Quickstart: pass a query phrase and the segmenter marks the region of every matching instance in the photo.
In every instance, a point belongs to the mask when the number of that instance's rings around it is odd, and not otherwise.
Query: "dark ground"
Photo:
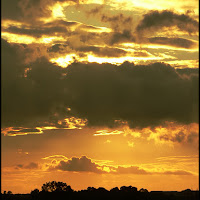
[[[113,200],[111,199],[120,200],[128,199],[133,200],[195,200],[199,199],[199,191],[195,191],[187,190],[181,192],[177,192],[151,191],[152,192],[145,191],[145,192],[130,190],[123,190],[117,188],[109,191],[103,188],[99,188],[97,189],[86,190],[76,191],[64,191],[44,192],[44,191],[33,193],[35,192],[31,192],[31,194],[1,194],[2,200],[55,200],[74,200],[78,199],[78,200],[82,199],[89,200],[95,200],[97,199],[108,200],[106,199]]]

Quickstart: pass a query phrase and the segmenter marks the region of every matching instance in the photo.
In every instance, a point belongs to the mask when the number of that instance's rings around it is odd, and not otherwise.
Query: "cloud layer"
[[[85,64],[76,62],[64,69],[54,64],[50,63],[47,59],[43,58],[38,59],[28,64],[24,62],[25,58],[24,54],[28,51],[28,48],[21,45],[11,45],[2,39],[2,123],[3,127],[28,125],[39,126],[43,123],[47,122],[56,125],[58,121],[73,116],[88,120],[88,125],[93,126],[113,126],[116,119],[127,121],[130,127],[137,127],[155,126],[161,124],[165,121],[175,121],[181,123],[187,123],[198,122],[198,70],[176,70],[172,67],[163,63],[157,63],[146,65],[136,65],[126,62],[119,66],[108,64],[87,63]]]
[[[193,175],[193,174],[187,171],[176,169],[178,170],[165,170],[161,172],[160,171],[156,171],[152,172],[141,168],[137,166],[125,166],[127,167],[121,166],[114,166],[100,165],[96,163],[89,158],[85,156],[81,156],[80,158],[76,157],[72,157],[72,158],[66,161],[62,160],[57,162],[56,161],[54,165],[48,165],[48,170],[59,170],[64,171],[83,172],[103,173],[122,174],[128,174],[149,175],[153,174],[172,175]]]

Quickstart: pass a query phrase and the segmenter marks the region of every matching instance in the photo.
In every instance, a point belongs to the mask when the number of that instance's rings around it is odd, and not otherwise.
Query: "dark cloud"
[[[23,127],[27,124],[36,126],[39,125],[40,121],[46,121],[48,117],[52,112],[55,114],[57,109],[59,110],[61,94],[61,90],[60,80],[62,76],[62,72],[61,68],[51,63],[44,58],[42,58],[29,65],[25,64],[23,59],[26,59],[21,55],[24,55],[23,48],[21,45],[11,45],[2,39],[2,108],[2,126],[18,126]],[[27,71],[27,77],[24,75],[27,68],[31,71]]]
[[[149,38],[149,42],[155,44],[167,45],[181,48],[186,48],[190,49],[194,47],[197,47],[198,46],[197,42],[192,41],[192,40],[181,38],[175,38],[159,37],[152,37],[154,38]]]
[[[199,136],[197,133],[193,132],[191,132],[187,137],[187,142],[192,143],[196,140],[198,140]]]
[[[177,14],[171,11],[165,10],[163,11],[150,11],[149,13],[145,14],[142,20],[141,20],[136,28],[136,31],[139,35],[144,33],[146,32],[150,33],[156,31],[165,27],[171,27],[176,26],[179,30],[187,32],[190,34],[193,33],[197,33],[199,29],[199,24],[196,20],[192,18],[188,15],[184,14]]]
[[[177,69],[177,72],[183,76],[188,76],[189,77],[194,75],[194,76],[198,74],[199,74],[199,68],[185,68],[183,69]]]
[[[50,35],[56,33],[60,33],[60,32],[62,33],[66,31],[66,28],[62,27],[58,27],[44,28],[35,28],[31,29],[27,28],[19,28],[15,26],[11,26],[8,28],[3,30],[10,33],[12,33],[26,35],[38,37],[41,37],[43,35]]]
[[[81,47],[78,49],[76,49],[82,52],[92,52],[98,56],[109,57],[118,57],[125,56],[127,52],[123,50],[116,48],[102,47],[88,46],[84,46],[86,47]]]
[[[126,51],[121,49],[108,47],[104,47],[88,46],[87,45],[83,46],[83,45],[79,47],[74,47],[70,45],[72,44],[65,45],[61,44],[58,44],[54,45],[50,48],[49,49],[50,52],[54,52],[65,53],[69,51],[68,46],[73,52],[73,50],[77,53],[92,53],[98,56],[105,57],[119,57],[124,56],[128,53]]]
[[[100,5],[96,7],[91,9],[92,10],[87,11],[87,14],[90,15],[97,15],[97,14],[102,12],[102,11],[105,7],[105,5],[103,4],[101,5]]]
[[[185,123],[198,122],[198,74],[192,76],[188,79],[181,77],[174,68],[163,63],[156,63],[148,65],[135,65],[127,62],[119,66],[108,64],[101,65],[93,63],[87,64],[74,63],[66,69],[68,74],[65,81],[68,86],[69,97],[71,95],[71,101],[69,106],[81,117],[87,118],[89,125],[113,125],[114,119],[119,119],[127,121],[131,127],[140,126],[144,127],[146,126],[157,125],[165,121],[175,121]]]
[[[144,170],[139,168],[140,167],[135,166],[131,166],[126,168],[124,167],[118,166],[116,170],[116,173],[123,174],[150,174],[150,173]]]
[[[123,28],[123,30],[128,28],[128,30],[131,26],[133,22],[133,21],[132,17],[127,17],[122,14],[121,14],[114,16],[108,16],[104,14],[103,14],[101,18],[101,21],[104,22],[108,22],[110,23],[113,30],[118,31],[122,30]]]
[[[195,132],[187,132],[179,131],[178,133],[174,134],[173,134],[170,132],[167,134],[162,135],[159,137],[161,141],[162,140],[175,142],[182,143],[195,143],[193,142],[197,141],[198,137],[198,134]]]
[[[178,170],[174,171],[166,171],[161,174],[168,175],[194,175],[192,173],[182,170]]]
[[[37,163],[32,162],[30,163],[24,167],[27,169],[37,169],[39,167]]]
[[[31,23],[36,21],[40,18],[43,17],[50,17],[52,12],[49,8],[49,6],[53,6],[56,2],[70,2],[79,3],[79,0],[56,0],[58,1],[52,0],[14,0],[16,1],[10,0],[3,0],[1,1],[2,11],[2,19],[8,19],[20,21],[25,22],[23,21],[29,22]]]
[[[70,116],[78,117],[84,119],[88,119],[88,126],[115,126],[115,120],[122,120],[127,121],[130,127],[143,127],[160,125],[165,121],[175,121],[179,123],[187,123],[198,122],[198,71],[192,70],[192,73],[184,70],[182,74],[182,69],[176,70],[172,67],[163,63],[157,63],[146,65],[136,65],[126,62],[119,66],[110,64],[82,63],[75,62],[66,68],[61,68],[54,64],[50,63],[47,59],[43,58],[38,59],[27,65],[23,63],[24,55],[24,47],[21,45],[11,45],[2,39],[2,127],[15,126],[32,128],[48,122],[57,127],[57,121]],[[71,108],[70,113],[66,108]],[[28,69],[25,77],[25,69]]]
[[[158,172],[149,172],[136,166],[124,167],[119,166],[116,168],[116,172],[113,173],[126,174],[133,174],[148,175],[162,174],[163,175],[193,175],[192,173],[182,170],[171,171],[169,170],[170,171]]]
[[[185,136],[186,135],[182,132],[178,132],[180,133],[177,133],[173,139],[173,141],[176,141],[180,143],[184,140]]]
[[[130,30],[124,29],[126,30],[124,30],[121,32],[116,32],[112,33],[110,39],[109,43],[112,45],[116,43],[121,43],[132,42],[136,42],[135,36],[134,36]]]
[[[177,134],[173,135],[173,136],[169,134],[167,136],[167,134],[160,136],[160,139],[163,140],[176,142],[180,143],[183,142],[186,136],[186,134],[182,132],[178,132]]]
[[[8,19],[21,21],[25,21],[34,20],[39,17],[49,16],[51,15],[51,11],[47,9],[47,5],[52,5],[53,3],[53,1],[41,0],[30,0],[26,1],[22,0],[18,0],[14,1],[10,0],[2,0],[2,19]]]
[[[24,166],[21,164],[20,164],[15,167],[21,168]]]
[[[38,163],[32,162],[27,165],[24,165],[20,164],[16,166],[16,169],[38,169],[39,167]]]
[[[97,168],[99,166],[95,164],[95,163],[90,160],[92,159],[85,157],[87,156],[83,156],[79,158],[75,157],[72,157],[70,160],[66,161],[60,161],[60,163],[54,168],[64,171],[69,171],[86,172],[90,172],[99,173],[103,172],[101,170]]]
[[[135,56],[133,57],[149,57],[150,55],[148,52],[144,51],[134,51],[133,55]]]
[[[29,26],[27,25],[23,27],[11,26],[10,26],[7,28],[3,28],[3,31],[16,34],[28,35],[29,36],[40,37],[44,35],[51,35],[55,36],[55,34],[63,35],[68,36],[71,34],[71,31],[68,29],[69,27],[77,24],[76,22],[69,22],[62,20],[57,20],[47,23],[39,23],[34,26]]]
[[[35,132],[33,133],[38,133],[41,131],[38,129],[36,129],[32,128],[34,129],[23,128],[25,129],[21,129],[13,131],[10,131],[6,132],[10,135],[15,134],[25,133],[29,133],[30,132],[31,133]]]
[[[113,31],[110,35],[110,39],[109,44],[113,44],[123,42],[133,42],[135,41],[135,37],[133,34],[133,18],[130,16],[124,16],[123,14],[119,14],[114,16],[108,16],[104,14],[102,14],[101,19],[102,22],[109,22]]]

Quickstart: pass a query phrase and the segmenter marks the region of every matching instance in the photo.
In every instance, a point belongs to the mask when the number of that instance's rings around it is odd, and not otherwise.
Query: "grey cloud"
[[[38,126],[45,123],[50,123],[56,127],[58,120],[62,120],[67,117],[73,116],[88,120],[88,126],[115,126],[115,120],[126,120],[131,127],[143,127],[160,125],[165,121],[175,121],[179,123],[187,123],[198,122],[198,79],[198,71],[192,70],[188,72],[184,69],[182,74],[182,69],[176,70],[172,67],[163,63],[157,63],[146,65],[136,65],[126,62],[118,66],[110,64],[84,63],[86,64],[76,62],[65,68],[58,67],[57,65],[50,63],[46,58],[41,58],[28,64],[27,77],[24,76],[24,72],[27,66],[23,61],[23,51],[24,47],[20,45],[11,45],[2,39],[2,127],[17,126],[31,128]],[[187,73],[187,77],[182,75]],[[66,109],[70,107],[70,112]]]
[[[30,163],[24,167],[27,169],[34,169],[38,168],[38,164],[33,162]]]
[[[149,42],[155,44],[167,45],[172,46],[183,48],[187,48],[189,49],[195,47],[197,47],[198,43],[188,39],[180,38],[175,38],[159,37],[152,37],[154,38],[149,38]]]
[[[21,164],[19,164],[15,167],[18,168],[22,168],[24,166]]]
[[[116,32],[112,33],[110,39],[109,43],[112,45],[116,43],[131,42],[136,42],[136,38],[135,37],[130,30],[126,29],[121,32]]]
[[[178,142],[181,143],[184,139],[185,138],[185,134],[182,132],[178,132],[180,133],[176,134],[174,138],[173,139],[173,140]]]
[[[79,47],[75,47],[71,46],[71,44],[66,45],[62,44],[57,44],[48,49],[50,52],[54,52],[65,53],[69,51],[68,48],[69,47],[71,48],[71,52],[73,50],[77,52],[77,53],[84,52],[82,53],[87,53],[91,52],[96,55],[98,56],[109,57],[117,57],[124,56],[128,53],[125,51],[117,48],[105,47],[87,46],[88,45],[83,46],[83,45]]]
[[[32,162],[30,162],[30,163],[26,165],[18,164],[16,167],[16,169],[38,169],[39,167],[38,163]]]
[[[199,68],[186,68],[182,69],[177,69],[177,72],[181,75],[191,77],[189,76],[194,76],[198,74],[199,72]]]
[[[97,14],[102,12],[102,11],[105,7],[105,5],[103,4],[101,5],[96,7],[88,11],[87,12],[88,16],[89,15],[93,14],[91,15],[97,15]]]
[[[194,132],[191,132],[187,137],[187,142],[192,143],[193,143],[194,140],[199,138],[198,134]]]
[[[96,55],[98,56],[115,57],[120,57],[126,55],[127,52],[123,50],[116,48],[102,47],[88,46],[84,46],[86,47],[81,47],[77,49],[78,51],[85,52],[92,52]]]
[[[47,5],[52,5],[53,1],[41,0],[30,0],[26,1],[20,0],[12,1],[14,0],[2,0],[2,19],[8,19],[22,21],[27,21],[34,20],[39,17],[50,16],[51,12],[51,11],[47,9]]]
[[[178,170],[174,171],[166,171],[161,174],[168,175],[194,175],[192,173],[182,170]]]
[[[28,124],[34,127],[47,120],[48,116],[53,112],[55,115],[56,110],[61,108],[60,107],[61,90],[60,79],[62,76],[62,72],[61,68],[51,63],[44,58],[38,60],[33,63],[28,65],[24,63],[23,51],[19,50],[22,48],[20,45],[11,45],[2,39],[2,127],[7,126],[18,126],[22,127]],[[28,77],[24,77],[25,70],[28,66],[31,70],[26,73]]]
[[[150,11],[149,13],[145,14],[142,20],[141,20],[136,28],[136,32],[139,34],[141,34],[147,31],[150,32],[158,31],[160,29],[164,27],[169,27],[176,26],[179,30],[187,32],[191,34],[192,33],[197,33],[199,29],[199,24],[196,20],[192,18],[188,15],[184,14],[177,14],[171,11],[165,10],[163,11]]]
[[[51,10],[47,7],[54,5],[56,2],[55,0],[13,0],[2,0],[1,4],[2,6],[2,19],[8,19],[20,21],[24,22],[24,21],[32,23],[38,20],[38,18],[43,17],[50,17],[51,15]],[[57,0],[57,2],[68,2],[72,2],[79,3],[79,0]]]
[[[67,31],[66,28],[62,27],[58,27],[44,28],[35,28],[31,29],[27,28],[19,28],[15,26],[12,26],[6,29],[3,30],[10,33],[12,33],[26,35],[38,37],[40,37],[45,34],[45,35],[49,35],[56,33],[60,33],[60,32],[62,33]]]
[[[69,106],[81,117],[88,119],[88,125],[114,125],[114,119],[119,119],[127,121],[131,127],[139,126],[144,127],[146,126],[157,125],[165,121],[176,121],[182,123],[198,122],[198,74],[192,76],[188,79],[181,77],[174,68],[163,63],[156,63],[145,66],[146,65],[135,65],[127,62],[119,66],[107,64],[101,65],[93,63],[91,64],[86,64],[74,63],[66,69],[68,76],[65,81],[68,86],[68,94],[71,99],[69,102]]]
[[[127,17],[122,14],[117,15],[113,16],[108,16],[104,14],[101,17],[101,21],[104,22],[109,22],[111,26],[112,30],[113,28],[113,33],[110,34],[110,40],[109,42],[111,45],[116,43],[125,42],[133,42],[135,41],[135,37],[133,34],[133,18],[130,16]]]
[[[186,137],[185,133],[181,132],[179,132],[173,136],[169,134],[167,136],[167,134],[160,136],[160,139],[163,140],[176,142],[180,143],[183,142]]]
[[[15,134],[26,133],[30,132],[30,133],[34,132],[38,132],[39,134],[40,130],[35,128],[31,129],[27,128],[22,128],[24,129],[21,129],[13,131],[8,131],[9,136],[11,134]]]
[[[123,174],[151,174],[143,169],[138,168],[140,167],[135,166],[131,166],[126,168],[124,167],[118,166],[116,170],[116,173]]]
[[[91,161],[92,160],[86,157],[87,156],[83,156],[79,158],[75,157],[72,157],[70,160],[66,161],[60,161],[60,163],[54,168],[64,171],[70,171],[87,172],[92,172],[99,173],[103,172],[101,170],[97,168],[99,166],[97,165]]]
[[[56,20],[48,23],[35,23],[37,24],[30,26],[31,25],[27,25],[22,27],[12,26],[7,27],[9,28],[3,28],[2,31],[3,31],[16,34],[28,35],[29,36],[40,37],[44,35],[51,35],[55,36],[56,32],[58,35],[69,36],[73,33],[68,28],[77,24],[76,22],[70,22],[62,20]]]
[[[121,14],[114,16],[108,16],[104,14],[103,14],[101,18],[101,21],[104,22],[109,22],[111,23],[111,27],[114,29],[112,30],[119,31],[122,29],[130,28],[133,22],[133,21],[132,17],[127,17],[122,14]]]
[[[196,140],[197,142],[198,134],[194,132],[185,133],[181,131],[179,132],[174,135],[170,134],[171,133],[162,135],[159,137],[162,141],[163,140],[175,142],[182,143],[186,142],[187,143],[192,143]]]
[[[181,170],[170,171],[170,170],[162,172],[150,172],[143,169],[138,168],[140,167],[135,166],[125,167],[127,168],[119,166],[116,168],[116,172],[113,173],[126,174],[132,174],[149,175],[161,174],[164,175],[193,175],[193,174],[187,171]]]

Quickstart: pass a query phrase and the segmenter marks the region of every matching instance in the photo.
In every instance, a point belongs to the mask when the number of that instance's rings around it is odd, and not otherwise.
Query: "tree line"
[[[180,192],[173,191],[169,192],[159,191],[153,191],[149,192],[147,189],[141,188],[139,191],[136,187],[130,186],[115,187],[109,190],[102,187],[97,188],[91,187],[86,188],[88,189],[76,191],[72,189],[70,185],[62,182],[51,181],[43,184],[41,190],[37,189],[32,190],[29,194],[14,194],[10,191],[6,192],[5,190],[1,195],[3,200],[49,200],[53,199],[58,200],[70,200],[83,199],[83,198],[88,200],[92,199],[93,200],[100,199],[104,200],[108,199],[110,200],[114,199],[119,200],[129,199],[134,200],[188,200],[195,200],[199,199],[199,191],[193,191],[189,189],[184,190]]]

